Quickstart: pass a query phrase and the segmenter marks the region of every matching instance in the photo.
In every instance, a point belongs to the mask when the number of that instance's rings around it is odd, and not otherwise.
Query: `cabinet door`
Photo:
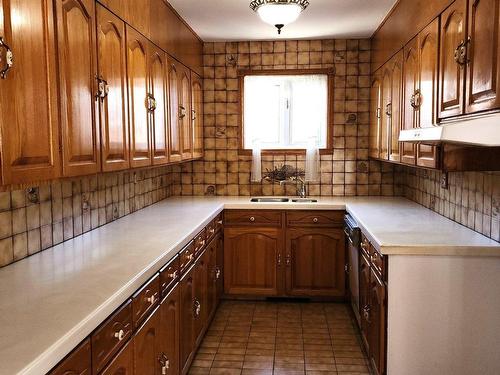
[[[87,339],[76,349],[54,369],[48,375],[92,375],[91,366],[91,350],[90,341],[91,340]]]
[[[223,237],[220,233],[216,238],[217,244],[217,250],[216,263],[217,261],[216,270],[216,275],[217,283],[216,287],[217,305],[221,299],[224,292],[224,242]]]
[[[167,67],[166,54],[160,49],[150,44],[149,60],[150,78],[150,93],[149,102],[150,118],[152,141],[152,153],[154,165],[160,165],[168,163],[168,116],[167,112],[168,106],[168,94],[167,89],[168,85],[167,76],[168,71]]]
[[[203,117],[203,81],[200,76],[191,71],[192,111],[192,120],[193,142],[193,159],[198,159],[203,157],[204,147],[204,140]]]
[[[169,162],[178,162],[182,160],[181,149],[181,134],[180,125],[181,127],[180,118],[181,113],[180,104],[181,104],[179,96],[180,89],[181,73],[179,69],[179,63],[171,58],[168,58],[168,78],[169,100]]]
[[[207,316],[206,318],[207,322],[211,320],[215,312],[217,305],[218,301],[217,296],[217,283],[218,279],[217,262],[218,238],[214,238],[209,244],[206,249],[207,265],[207,279],[206,283],[207,287]]]
[[[179,117],[181,137],[181,154],[182,160],[188,160],[193,158],[193,133],[192,124],[191,101],[191,73],[189,69],[182,65],[179,65],[180,78],[179,85],[179,93],[178,95],[179,99],[180,113]]]
[[[149,74],[148,67],[148,47],[149,41],[140,34],[130,27],[127,27],[127,55],[128,89],[129,116],[130,122],[130,151],[131,167],[141,167],[151,165],[151,157],[149,121],[149,115],[147,105],[149,96],[148,87]]]
[[[285,262],[286,266],[287,294],[295,296],[312,296],[345,297],[345,241],[343,229],[294,228],[287,230],[286,238],[286,253]]]
[[[195,347],[201,343],[208,315],[208,287],[207,283],[208,279],[208,253],[206,249],[195,263],[194,278],[194,323],[193,342]]]
[[[402,104],[402,91],[403,85],[402,81],[403,75],[403,51],[398,52],[390,62],[391,74],[391,114],[389,142],[389,160],[399,162],[401,159],[401,154],[399,138],[401,126],[402,116],[401,106]]]
[[[56,0],[57,19],[60,90],[63,176],[71,176],[86,175],[99,172],[101,167],[100,150],[100,133],[98,127],[98,100],[96,80],[97,70],[95,29],[95,3],[91,0]]]
[[[61,173],[59,149],[59,130],[56,69],[55,25],[52,0],[31,1],[21,0],[0,0],[0,34],[5,44],[0,50],[0,64],[3,70],[7,67],[8,47],[12,53],[13,64],[0,81],[0,120],[2,144],[2,171],[4,184],[17,184],[57,178]]]
[[[436,19],[423,30],[418,36],[419,44],[419,88],[415,100],[415,104],[418,109],[418,127],[423,128],[437,126],[437,110],[436,106],[438,95],[438,47],[439,19]],[[430,168],[437,168],[438,158],[437,147],[432,145],[417,144],[417,165]]]
[[[180,352],[180,373],[186,373],[190,365],[190,363],[193,357],[194,343],[193,339],[194,335],[195,308],[194,304],[195,300],[194,287],[194,266],[188,273],[184,275],[179,284],[180,292],[180,342],[179,348]]]
[[[372,268],[370,279],[370,297],[369,320],[370,324],[369,331],[370,361],[374,370],[377,375],[381,375],[385,373],[385,350],[386,314],[385,310],[386,290],[386,286]]]
[[[403,108],[403,119],[402,130],[410,130],[416,128],[417,125],[419,112],[416,103],[416,97],[418,94],[418,38],[417,36],[404,47],[403,56],[404,75],[403,80],[404,89]],[[401,153],[401,162],[405,164],[415,165],[416,161],[416,147],[414,143],[408,142],[402,142]]]
[[[113,171],[126,169],[130,167],[129,158],[129,137],[127,89],[126,50],[125,24],[118,18],[106,9],[98,4],[97,11],[98,64],[99,76],[107,87],[107,96],[100,101],[100,119],[101,137],[102,167],[103,171]]]
[[[134,364],[135,374],[154,375],[158,374],[160,366],[158,358],[160,351],[159,347],[160,339],[160,313],[158,307],[141,327],[137,331],[133,338],[134,352]]]
[[[388,65],[391,64],[386,64],[383,68],[381,87],[382,112],[380,138],[380,159],[388,160],[389,156],[389,142],[391,134],[390,134],[392,126],[392,98],[391,94],[392,88],[392,71]]]
[[[440,51],[440,73],[439,114],[440,119],[463,114],[463,100],[465,71],[464,66],[460,61],[460,46],[465,43],[466,35],[466,0],[457,0],[441,14]]]
[[[282,254],[283,242],[281,230],[272,228],[254,227],[250,228],[226,228],[224,234],[224,282],[226,294],[247,295],[258,295],[271,296],[279,294],[278,273],[282,274]]]
[[[99,375],[134,375],[134,353],[133,342],[131,339],[125,346],[121,351],[111,362]]]
[[[161,367],[168,367],[168,375],[179,375],[179,336],[180,314],[180,298],[179,287],[175,287],[164,299],[160,307],[160,327],[160,355],[163,359],[163,363],[160,364]]]
[[[361,336],[368,353],[369,349],[369,336],[368,336],[370,325],[369,315],[370,303],[370,267],[369,262],[364,255],[360,251],[359,288],[360,307],[361,327]]]
[[[370,118],[369,141],[369,157],[377,159],[380,157],[381,125],[381,116],[382,112],[381,105],[382,107],[381,96],[382,91],[381,88],[381,72],[380,70],[374,73],[371,85],[370,113]]]
[[[496,109],[500,107],[500,43],[499,39],[500,25],[500,3],[496,0],[470,0],[468,12],[468,32],[470,40],[468,47],[468,71],[466,87],[466,113],[472,113],[485,110]]]

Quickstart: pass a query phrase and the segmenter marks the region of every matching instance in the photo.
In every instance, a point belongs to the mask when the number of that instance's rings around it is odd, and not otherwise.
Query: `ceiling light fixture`
[[[250,4],[250,8],[257,13],[264,22],[275,26],[278,30],[278,34],[280,34],[283,27],[288,24],[292,23],[297,20],[303,10],[304,11],[308,6],[310,1],[304,0],[253,0]]]

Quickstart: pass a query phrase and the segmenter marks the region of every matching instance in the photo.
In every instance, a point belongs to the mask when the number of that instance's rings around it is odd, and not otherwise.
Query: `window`
[[[249,75],[244,77],[243,104],[244,108],[243,129],[244,149],[251,149],[255,147],[262,149],[303,149],[313,144],[318,148],[327,148],[328,100],[328,74],[309,74],[307,75]]]

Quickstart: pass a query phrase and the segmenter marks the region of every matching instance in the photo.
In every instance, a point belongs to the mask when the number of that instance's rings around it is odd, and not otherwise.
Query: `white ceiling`
[[[259,16],[249,8],[250,0],[169,0],[170,3],[204,41],[227,41],[298,39],[345,38],[361,38],[370,37],[380,24],[391,9],[396,0],[310,0],[310,5],[295,23],[285,26],[281,36],[278,36],[276,29],[260,20]]]

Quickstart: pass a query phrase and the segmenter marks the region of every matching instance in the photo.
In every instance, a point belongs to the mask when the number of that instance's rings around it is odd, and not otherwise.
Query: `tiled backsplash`
[[[395,174],[395,188],[396,194],[404,196],[440,214],[500,242],[500,172],[455,172],[449,174],[448,189],[442,189],[441,184],[441,172],[405,167],[397,167]]]
[[[0,192],[0,267],[21,259],[89,231],[168,197],[173,194],[175,180],[176,174],[172,173],[172,169],[179,169],[179,167],[159,167],[152,169],[102,174],[75,179],[57,180],[29,189]]]
[[[321,182],[310,185],[309,194],[314,195],[332,196],[355,195],[393,195],[393,166],[368,161],[369,96],[370,92],[370,40],[303,40],[298,41],[209,43],[204,44],[205,159],[182,166],[182,195],[272,195],[295,194],[295,188],[291,186],[282,187],[266,181],[259,183],[250,183],[251,156],[239,155],[238,119],[240,115],[238,69],[266,70],[335,68],[333,95],[333,152],[321,157]],[[275,155],[262,157],[262,171],[286,164],[303,169],[305,156],[287,155]]]

